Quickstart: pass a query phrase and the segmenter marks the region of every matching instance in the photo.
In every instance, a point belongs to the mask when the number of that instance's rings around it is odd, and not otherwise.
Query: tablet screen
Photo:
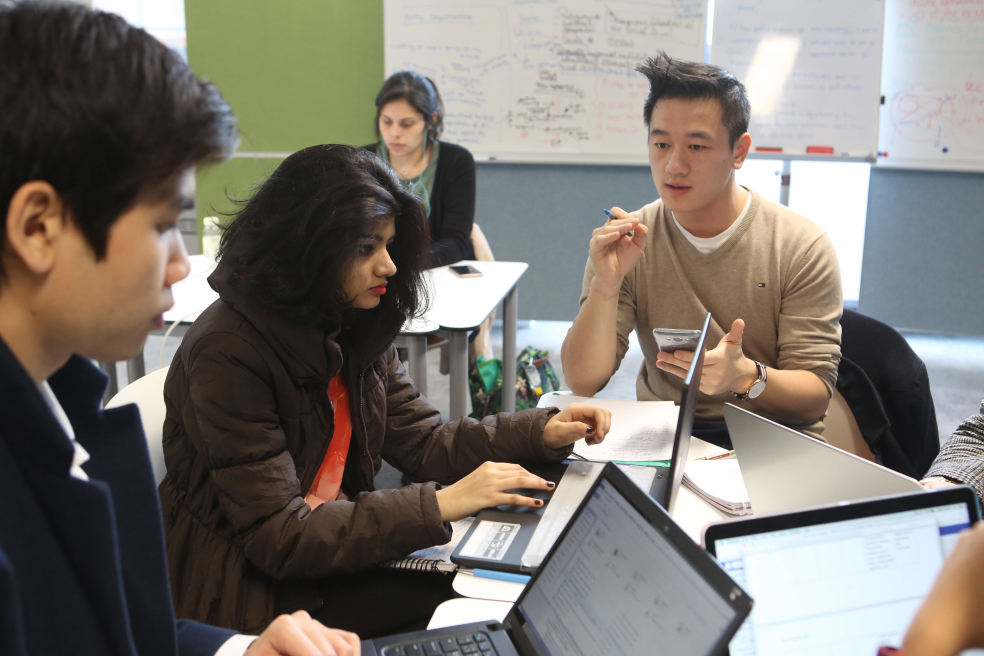
[[[899,646],[909,623],[936,578],[944,560],[957,541],[960,531],[969,527],[971,520],[966,503],[954,504],[715,540],[713,549],[720,564],[755,601],[754,609],[730,643],[731,656],[764,656],[796,654],[875,654],[881,645]]]

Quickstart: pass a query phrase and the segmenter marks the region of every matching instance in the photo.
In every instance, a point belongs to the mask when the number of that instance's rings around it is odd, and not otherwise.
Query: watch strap
[[[758,373],[758,377],[748,388],[744,393],[739,393],[732,391],[733,396],[737,399],[743,401],[749,400],[749,393],[754,386],[760,382],[767,382],[767,370],[764,364],[757,361],[753,361],[756,366]]]

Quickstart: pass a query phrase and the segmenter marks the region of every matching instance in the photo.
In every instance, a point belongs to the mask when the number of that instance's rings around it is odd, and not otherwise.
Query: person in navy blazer
[[[148,331],[163,324],[162,313],[172,305],[170,286],[188,274],[189,264],[177,226],[179,213],[190,200],[194,164],[225,158],[237,147],[237,131],[231,110],[213,86],[196,78],[179,56],[118,17],[72,4],[0,1],[0,215],[4,220],[0,251],[0,652],[3,656],[124,655],[236,656],[358,654],[358,636],[324,627],[302,612],[277,618],[259,638],[236,635],[233,631],[175,618],[169,586],[160,506],[137,407],[101,410],[107,379],[89,360],[117,361],[141,352]]]

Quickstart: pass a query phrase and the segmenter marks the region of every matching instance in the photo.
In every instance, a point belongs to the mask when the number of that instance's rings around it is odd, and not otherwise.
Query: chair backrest
[[[163,428],[166,412],[163,393],[164,384],[169,367],[164,367],[133,382],[114,396],[107,404],[107,408],[117,407],[133,403],[137,405],[140,412],[141,421],[147,441],[156,484],[160,484],[166,472],[162,442]]]
[[[900,333],[886,324],[857,312],[845,310],[841,320],[842,334],[842,356],[837,386],[851,408],[866,442],[882,464],[901,473],[917,478],[923,477],[939,451],[939,435],[929,378],[924,364]]]

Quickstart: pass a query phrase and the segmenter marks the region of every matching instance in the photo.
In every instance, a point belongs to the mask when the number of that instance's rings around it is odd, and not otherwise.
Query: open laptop
[[[554,491],[518,490],[521,494],[545,500],[545,505],[538,508],[507,506],[481,511],[451,557],[452,562],[466,568],[488,569],[516,573],[529,573],[531,561],[522,558],[535,537],[542,516],[558,528],[550,533],[555,537],[581,501],[589,483],[602,469],[602,464],[565,461],[564,464],[526,465],[530,471],[558,484]],[[633,478],[649,491],[650,496],[672,514],[687,460],[705,351],[705,342],[711,317],[709,312],[705,319],[694,357],[684,381],[669,467],[634,467]],[[548,539],[545,544],[539,541],[537,563],[553,544]],[[563,508],[549,508],[553,498],[561,500]],[[574,471],[567,470],[569,465],[574,465]]]
[[[684,381],[681,393],[680,409],[674,439],[671,462],[669,468],[657,468],[656,480],[649,494],[672,515],[674,510],[678,492],[681,485],[688,456],[697,399],[699,391],[703,364],[706,351],[705,346],[712,314],[708,311],[705,319],[695,351],[697,355],[693,360]]]
[[[705,529],[704,544],[726,570],[756,601],[754,610],[730,643],[730,656],[764,656],[796,654],[876,654],[880,645],[900,646],[907,626],[933,584],[939,570],[963,530],[981,518],[975,492],[964,485],[919,493],[894,496],[714,525]]]
[[[924,490],[915,480],[730,404],[724,404],[723,412],[754,514],[781,512],[840,502]]]
[[[587,654],[659,655],[721,654],[751,608],[752,600],[667,514],[614,464],[606,465],[557,541],[502,623],[488,621],[363,641],[362,653],[367,656],[426,656],[472,654],[480,656],[559,656]]]

